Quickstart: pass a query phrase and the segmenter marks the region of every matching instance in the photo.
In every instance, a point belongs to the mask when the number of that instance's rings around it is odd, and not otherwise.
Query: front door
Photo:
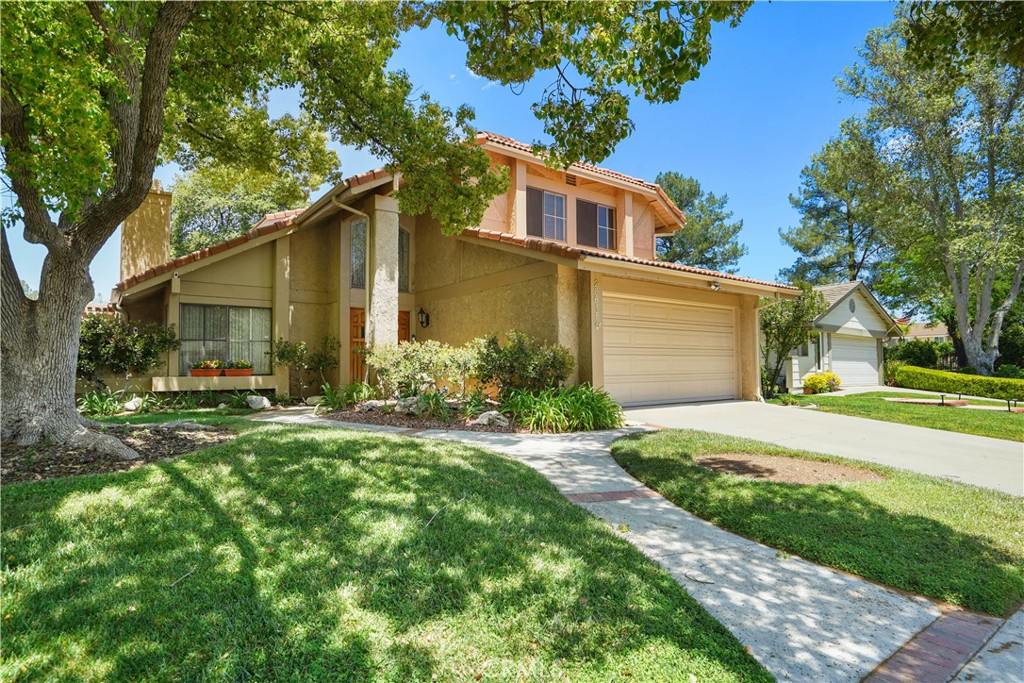
[[[350,378],[352,382],[364,380],[366,369],[364,356],[366,327],[365,310],[361,308],[350,308]],[[398,311],[398,342],[409,341],[411,337],[410,316],[410,311]]]

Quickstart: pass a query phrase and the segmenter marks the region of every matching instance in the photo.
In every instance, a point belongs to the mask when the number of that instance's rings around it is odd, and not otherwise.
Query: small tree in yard
[[[796,300],[775,301],[769,298],[762,299],[762,309],[760,313],[760,320],[762,336],[761,354],[762,360],[762,392],[765,398],[772,398],[777,391],[776,384],[786,359],[791,356],[793,350],[810,339],[813,333],[811,324],[827,308],[823,296],[808,285],[801,285],[801,294]]]
[[[303,342],[291,342],[280,338],[275,344],[271,356],[272,362],[276,365],[288,366],[293,372],[299,387],[300,396],[306,399],[306,390],[319,378],[319,387],[327,384],[324,372],[338,366],[337,352],[340,347],[340,341],[335,337],[327,335],[322,338],[319,347],[313,348]]]
[[[108,372],[119,375],[143,374],[154,368],[161,361],[161,354],[179,347],[180,343],[173,328],[156,323],[137,323],[115,315],[87,315],[82,319],[77,368],[76,373],[79,378],[96,381],[101,373]]]
[[[688,3],[620,2],[594,3],[201,2],[185,1],[161,3],[5,2],[0,30],[0,134],[5,176],[18,201],[0,233],[2,402],[0,440],[28,446],[43,439],[132,458],[138,455],[114,437],[89,430],[74,406],[75,373],[81,315],[94,293],[88,266],[116,229],[145,199],[158,164],[176,162],[185,170],[213,162],[285,175],[300,153],[288,131],[269,115],[269,93],[292,92],[301,112],[340,144],[366,148],[407,181],[395,195],[402,211],[416,216],[429,210],[448,235],[478,224],[491,199],[507,190],[508,169],[494,167],[482,147],[465,142],[474,136],[471,108],[446,109],[414,86],[407,73],[388,68],[404,33],[436,22],[467,47],[467,69],[505,86],[519,87],[538,76],[550,83],[532,106],[552,144],[544,148],[550,164],[564,167],[575,161],[601,162],[634,129],[629,113],[631,97],[654,103],[677,101],[683,84],[696,78],[710,56],[712,23],[737,24],[751,2]],[[26,298],[7,240],[7,229],[23,227],[25,240],[46,249],[36,301]]]

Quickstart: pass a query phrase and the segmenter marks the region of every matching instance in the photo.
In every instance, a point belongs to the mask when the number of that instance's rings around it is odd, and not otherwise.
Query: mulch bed
[[[831,462],[809,460],[779,456],[744,454],[721,454],[695,457],[695,462],[701,466],[717,472],[748,478],[809,485],[867,481],[884,481],[885,477],[873,471]]]
[[[396,413],[386,413],[379,411],[365,411],[349,410],[329,413],[324,415],[325,418],[346,422],[391,426],[411,430],[456,430],[480,432],[513,433],[527,431],[518,429],[513,421],[507,428],[494,425],[476,425],[470,424],[471,418],[466,418],[460,415],[454,416],[451,422]]]
[[[167,428],[123,425],[105,428],[103,432],[117,437],[139,453],[140,457],[134,460],[123,460],[111,455],[98,453],[94,451],[48,444],[38,444],[29,448],[6,443],[2,449],[2,465],[0,469],[0,479],[4,484],[25,481],[39,481],[79,475],[127,471],[151,462],[172,458],[234,439],[237,434],[225,429],[212,429],[198,430],[185,427]]]

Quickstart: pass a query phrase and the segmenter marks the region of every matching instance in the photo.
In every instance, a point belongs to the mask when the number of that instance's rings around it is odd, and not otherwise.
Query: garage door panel
[[[713,400],[735,398],[737,377],[735,339],[735,314],[733,309],[702,306],[680,302],[654,301],[607,294],[603,298],[605,387],[614,398],[623,403]]]
[[[877,342],[874,338],[833,335],[832,340],[832,370],[840,379],[844,387],[877,385],[879,381]]]

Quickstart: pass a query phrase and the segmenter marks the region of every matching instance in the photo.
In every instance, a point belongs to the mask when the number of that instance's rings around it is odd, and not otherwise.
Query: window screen
[[[577,202],[577,241],[580,245],[612,250],[616,248],[614,209],[607,206],[580,199]]]
[[[257,308],[182,304],[180,308],[180,329],[181,345],[179,353],[179,368],[182,375],[187,375],[193,362],[214,359],[229,361],[247,360],[253,364],[254,374],[271,374],[271,365],[269,355],[271,348],[271,308]]]
[[[357,289],[365,289],[366,247],[367,221],[364,217],[351,221],[351,287]]]

